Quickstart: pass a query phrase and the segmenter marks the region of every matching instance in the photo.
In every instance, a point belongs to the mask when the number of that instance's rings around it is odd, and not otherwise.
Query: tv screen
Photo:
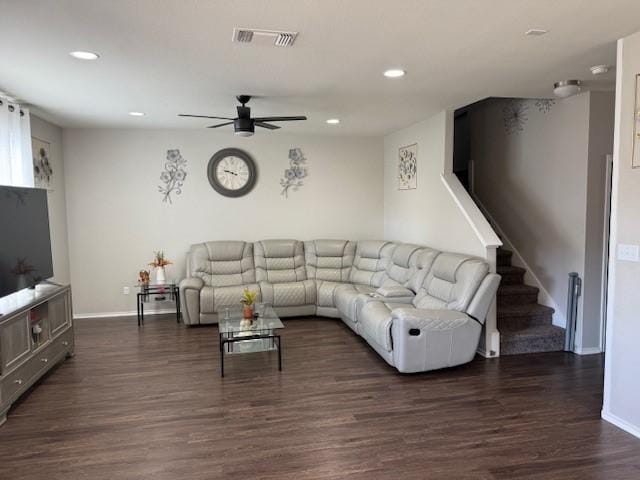
[[[47,196],[46,190],[41,189],[0,186],[0,298],[22,289],[31,287],[48,278],[53,277],[53,269],[50,236]]]

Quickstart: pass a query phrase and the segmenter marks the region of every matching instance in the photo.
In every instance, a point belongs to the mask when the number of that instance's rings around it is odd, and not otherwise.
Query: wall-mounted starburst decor
[[[506,101],[503,107],[503,120],[505,129],[507,134],[512,134],[521,132],[524,130],[524,126],[528,120],[528,106],[525,100],[519,99],[511,99]]]

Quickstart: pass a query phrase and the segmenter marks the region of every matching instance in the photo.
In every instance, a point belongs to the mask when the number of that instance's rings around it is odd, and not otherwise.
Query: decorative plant
[[[27,258],[18,258],[15,267],[11,269],[11,272],[17,276],[22,275],[28,275],[36,270],[34,266],[27,263]]]
[[[253,304],[257,296],[258,291],[253,291],[247,288],[244,288],[242,296],[240,301],[243,305],[250,306]]]
[[[174,193],[178,195],[182,193],[182,188],[187,174],[185,169],[187,161],[183,158],[178,149],[167,150],[167,160],[165,163],[165,168],[160,176],[160,180],[165,184],[158,187],[159,192],[163,194],[163,202],[167,202],[172,203],[171,194]]]
[[[303,184],[303,179],[309,174],[306,165],[306,159],[300,148],[293,148],[289,150],[289,158],[290,164],[289,168],[285,170],[283,177],[280,181],[280,183],[283,188],[281,194],[288,198],[288,190],[293,187],[293,191],[297,191]]]
[[[154,253],[154,257],[153,261],[149,263],[149,266],[151,266],[155,268],[164,267],[173,263],[173,262],[165,258],[164,253],[163,251],[155,251]]]
[[[146,285],[150,283],[150,272],[147,270],[141,270],[139,273],[139,277],[138,282],[144,285]]]

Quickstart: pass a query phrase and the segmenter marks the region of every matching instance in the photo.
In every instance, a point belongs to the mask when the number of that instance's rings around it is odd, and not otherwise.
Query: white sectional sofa
[[[216,323],[220,311],[226,306],[238,304],[242,290],[247,287],[259,292],[258,301],[271,303],[280,317],[317,315],[342,319],[349,328],[362,337],[382,358],[401,372],[418,372],[453,366],[468,362],[474,357],[486,316],[497,290],[500,276],[489,272],[489,265],[483,260],[465,255],[438,251],[424,246],[381,241],[316,240],[303,242],[296,240],[265,240],[253,243],[238,241],[216,241],[193,245],[187,257],[187,278],[180,283],[183,321],[188,325]]]

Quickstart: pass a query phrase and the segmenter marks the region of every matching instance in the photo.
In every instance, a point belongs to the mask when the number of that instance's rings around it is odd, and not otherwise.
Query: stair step
[[[523,284],[523,278],[526,271],[524,268],[513,266],[497,266],[497,272],[501,277],[501,285],[510,285]]]
[[[498,249],[497,250],[497,258],[496,258],[498,267],[499,266],[510,266],[511,264],[511,260],[513,253],[511,251],[500,248]]]
[[[515,284],[517,285],[500,285],[497,294],[498,305],[518,305],[532,303],[537,303],[539,290],[537,287],[522,284],[522,285]]]
[[[500,328],[500,355],[508,355],[543,352],[560,351],[564,350],[565,329],[552,325],[544,325],[540,326],[531,326],[524,328]]]
[[[510,305],[502,305],[497,307],[497,313],[498,329],[505,328],[515,329],[524,328],[531,326],[538,326],[551,325],[554,309],[543,305],[532,303],[533,304]]]

